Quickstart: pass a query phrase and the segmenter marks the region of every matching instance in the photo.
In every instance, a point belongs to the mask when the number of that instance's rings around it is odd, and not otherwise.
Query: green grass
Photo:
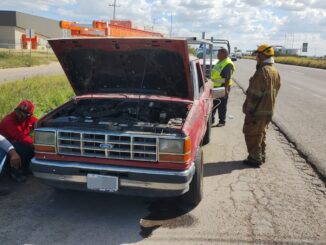
[[[48,64],[52,61],[57,61],[57,60],[55,56],[52,52],[47,53],[45,52],[37,52],[33,51],[30,58],[30,55],[29,51],[24,50],[26,51],[21,52],[17,52],[17,51],[13,52],[5,51],[0,51],[0,69],[8,68],[25,67],[35,66],[43,64]]]
[[[290,64],[301,66],[317,68],[326,69],[326,59],[317,59],[301,57],[276,57],[275,59],[277,63]]]
[[[326,69],[326,59],[308,58],[304,57],[286,56],[277,56],[279,57],[275,57],[275,62],[278,63],[294,65],[301,66],[310,67],[315,68]],[[246,56],[242,58],[249,59],[255,59],[255,57],[253,56]]]
[[[65,102],[74,95],[74,93],[69,83],[64,75],[55,75],[53,76],[39,76],[31,78],[3,84],[0,85],[0,118],[1,120],[4,116],[12,111],[22,99],[27,99],[32,101],[36,106],[34,114],[38,117],[42,116]]]
[[[188,47],[189,53],[195,56],[196,54],[196,48]]]

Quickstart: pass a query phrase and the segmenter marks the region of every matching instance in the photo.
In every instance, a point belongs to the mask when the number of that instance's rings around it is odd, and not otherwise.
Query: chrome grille
[[[57,131],[57,148],[59,154],[79,156],[104,158],[113,159],[133,160],[148,161],[157,161],[157,155],[158,141],[156,137],[126,134],[107,134],[88,132],[62,131]]]

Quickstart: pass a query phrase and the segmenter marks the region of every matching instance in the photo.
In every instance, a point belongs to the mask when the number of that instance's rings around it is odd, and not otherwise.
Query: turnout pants
[[[249,157],[254,159],[258,161],[262,161],[265,157],[266,141],[266,134],[270,120],[268,119],[261,119],[253,118],[249,116],[246,116],[245,119],[243,128],[243,132],[245,137],[245,140]]]

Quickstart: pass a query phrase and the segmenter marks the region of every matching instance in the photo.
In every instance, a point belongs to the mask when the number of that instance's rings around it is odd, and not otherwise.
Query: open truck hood
[[[77,38],[72,39],[56,39],[48,40],[51,46],[77,95],[90,94],[117,93],[148,94],[175,97],[189,99],[193,99],[193,87],[191,82],[189,60],[188,48],[186,40],[173,39],[145,38]]]

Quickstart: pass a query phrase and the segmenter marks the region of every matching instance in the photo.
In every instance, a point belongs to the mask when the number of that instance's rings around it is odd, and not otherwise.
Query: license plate
[[[92,174],[88,174],[87,177],[87,188],[91,190],[103,191],[110,192],[114,192],[118,191],[119,187],[118,181],[118,177],[112,176],[108,176]]]

